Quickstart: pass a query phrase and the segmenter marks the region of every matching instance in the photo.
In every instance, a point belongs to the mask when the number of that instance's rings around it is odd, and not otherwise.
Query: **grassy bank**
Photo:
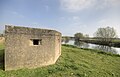
[[[57,60],[56,64],[45,67],[33,69],[22,69],[14,71],[6,71],[6,72],[2,70],[3,68],[1,63],[0,67],[0,77],[120,77],[120,57],[119,55],[115,55],[107,53],[106,53],[99,51],[87,49],[83,49],[77,48],[73,46],[68,45],[64,45],[63,47],[62,45],[62,54],[58,60]],[[2,49],[0,52],[4,53],[3,52],[4,50]],[[2,55],[1,53],[0,54]]]

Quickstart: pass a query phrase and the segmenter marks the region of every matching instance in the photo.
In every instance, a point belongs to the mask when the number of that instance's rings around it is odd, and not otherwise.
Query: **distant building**
[[[53,30],[43,29],[34,28],[22,27],[6,25],[5,28],[5,46],[6,44],[5,53],[5,70],[14,70],[24,68],[33,68],[45,66],[50,65],[55,63],[58,58],[61,54],[61,33],[57,31]]]

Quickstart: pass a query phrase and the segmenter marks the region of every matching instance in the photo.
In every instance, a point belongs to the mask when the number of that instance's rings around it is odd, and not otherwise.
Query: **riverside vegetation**
[[[28,69],[26,68],[18,70],[8,71],[4,71],[3,68],[3,62],[4,48],[5,48],[3,44],[0,44],[0,77],[120,77],[120,55],[117,55],[100,51],[91,49],[84,49],[78,48],[74,46],[70,45],[62,45],[62,53],[60,57],[57,61],[56,64],[45,67],[42,67],[34,69]]]

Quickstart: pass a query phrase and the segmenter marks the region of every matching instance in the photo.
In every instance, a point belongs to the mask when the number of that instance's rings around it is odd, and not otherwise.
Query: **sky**
[[[27,27],[44,28],[57,30],[63,34],[61,35],[68,36],[74,36],[74,34],[80,32],[84,34],[89,34],[91,37],[96,32],[98,28],[103,27],[108,27],[106,26],[113,27],[116,31],[117,34],[120,38],[120,0],[0,0],[0,31],[1,33],[4,29],[5,24],[6,25],[23,26]]]

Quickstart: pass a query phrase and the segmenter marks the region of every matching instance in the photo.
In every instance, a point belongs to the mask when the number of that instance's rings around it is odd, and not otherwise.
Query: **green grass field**
[[[58,60],[57,60],[56,64],[45,67],[33,69],[28,69],[26,68],[18,70],[8,71],[4,71],[3,68],[3,64],[4,63],[0,64],[0,77],[120,77],[120,55],[116,55],[108,53],[106,53],[99,51],[88,49],[83,49],[77,48],[73,46],[68,45],[64,45],[63,47],[62,45],[62,54]],[[3,45],[0,45],[0,60],[4,58],[2,58],[3,54],[4,50],[3,51],[4,47]]]

